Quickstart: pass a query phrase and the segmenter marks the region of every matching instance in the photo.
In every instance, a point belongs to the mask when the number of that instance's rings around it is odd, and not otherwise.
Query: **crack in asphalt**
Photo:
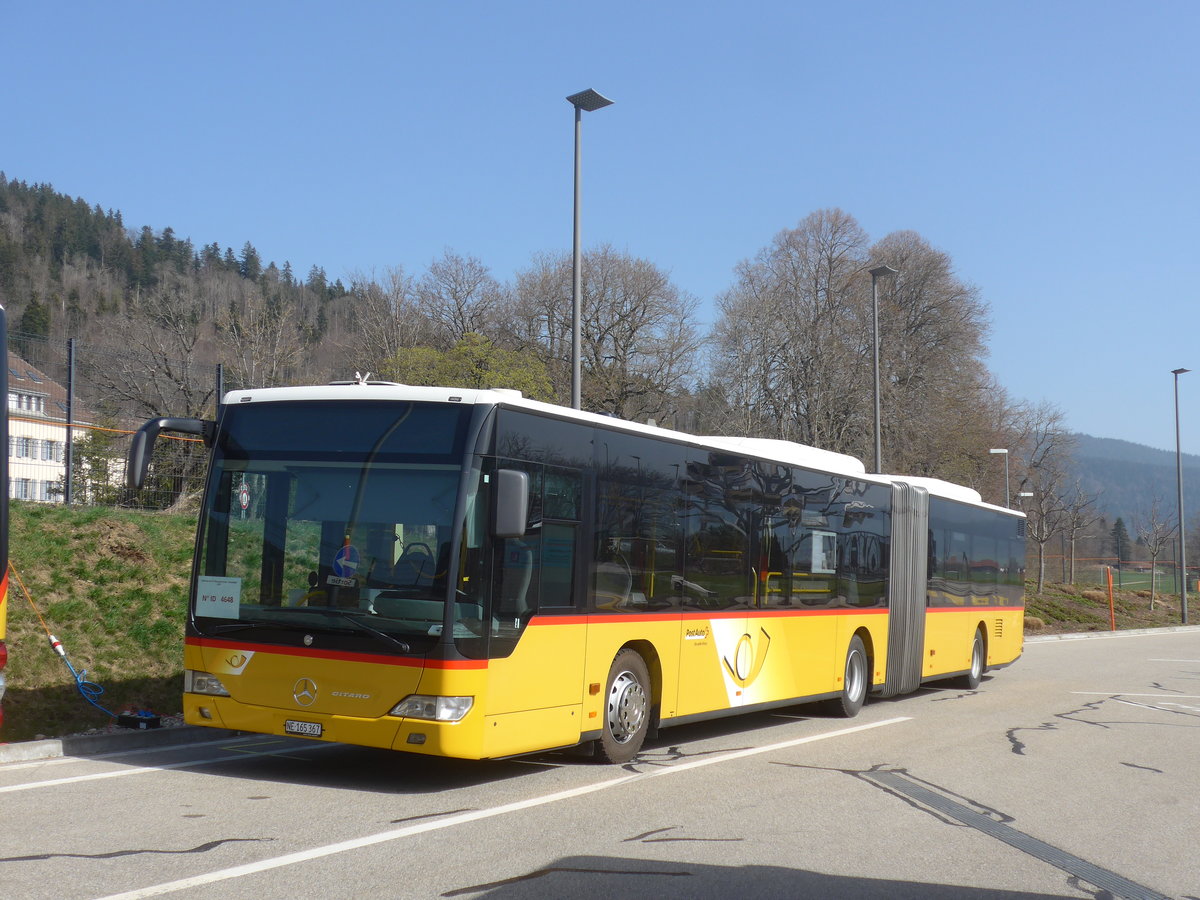
[[[180,855],[206,853],[227,843],[248,842],[273,842],[275,838],[231,838],[211,841],[188,849],[174,850],[152,849],[154,848],[121,850],[95,854],[73,853],[46,853],[0,858],[0,863],[14,862],[41,861],[64,858],[106,860],[145,854],[172,855]]]

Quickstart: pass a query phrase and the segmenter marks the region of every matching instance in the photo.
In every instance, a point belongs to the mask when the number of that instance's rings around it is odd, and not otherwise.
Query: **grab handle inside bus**
[[[493,507],[492,528],[493,536],[497,538],[519,538],[525,534],[528,513],[529,493],[529,480],[527,472],[511,469],[500,469],[495,472],[495,482],[493,492]]]
[[[189,418],[168,418],[164,417],[146,421],[134,435],[129,450],[127,470],[127,486],[138,491],[145,482],[149,464],[155,442],[160,432],[167,431],[201,436],[207,446],[212,446],[216,425],[214,421]]]

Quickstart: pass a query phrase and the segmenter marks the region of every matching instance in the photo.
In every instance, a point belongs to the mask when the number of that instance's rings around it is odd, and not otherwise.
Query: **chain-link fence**
[[[1074,577],[1072,582],[1072,560],[1067,556],[1046,554],[1045,569],[1047,580],[1084,586],[1104,586],[1107,582],[1107,570],[1111,569],[1114,587],[1124,590],[1151,590],[1151,581],[1155,590],[1160,593],[1179,593],[1181,581],[1178,562],[1168,557],[1155,560],[1119,560],[1115,557],[1077,557],[1074,561]],[[1189,565],[1187,571],[1188,591],[1196,590],[1200,568]]]
[[[198,439],[164,435],[157,446],[145,489],[135,494],[125,487],[126,458],[132,434],[146,419],[161,416],[213,416],[218,398],[225,388],[222,366],[200,366],[162,356],[142,356],[94,347],[82,340],[55,340],[10,331],[8,340],[9,496],[16,499],[77,505],[114,505],[162,509],[188,503],[202,488],[205,454]]]

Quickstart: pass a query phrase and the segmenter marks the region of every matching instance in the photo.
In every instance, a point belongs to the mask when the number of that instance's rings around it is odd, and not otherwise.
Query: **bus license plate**
[[[294,720],[286,720],[284,724],[286,733],[306,736],[311,737],[318,737],[322,735],[323,728],[321,724]]]

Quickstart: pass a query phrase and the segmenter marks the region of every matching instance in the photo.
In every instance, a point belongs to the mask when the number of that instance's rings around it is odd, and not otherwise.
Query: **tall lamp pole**
[[[1009,470],[1009,450],[1005,448],[994,448],[989,450],[989,454],[1000,454],[1004,456],[1005,468],[1005,508],[1011,508],[1010,497]]]
[[[882,474],[881,429],[880,372],[880,349],[878,293],[877,286],[878,278],[882,276],[893,276],[899,274],[899,270],[885,264],[869,270],[872,280],[873,347],[874,423],[874,473]]]
[[[1187,579],[1185,527],[1183,497],[1182,462],[1180,435],[1179,396],[1179,376],[1191,370],[1184,368],[1172,370],[1174,378],[1175,427],[1176,433],[1178,511],[1179,560],[1181,579],[1181,624],[1188,625]]]
[[[575,113],[574,148],[574,199],[573,256],[572,331],[572,409],[581,409],[581,229],[580,225],[581,195],[581,127],[582,111],[592,112],[614,103],[591,88],[565,98],[573,105]]]

